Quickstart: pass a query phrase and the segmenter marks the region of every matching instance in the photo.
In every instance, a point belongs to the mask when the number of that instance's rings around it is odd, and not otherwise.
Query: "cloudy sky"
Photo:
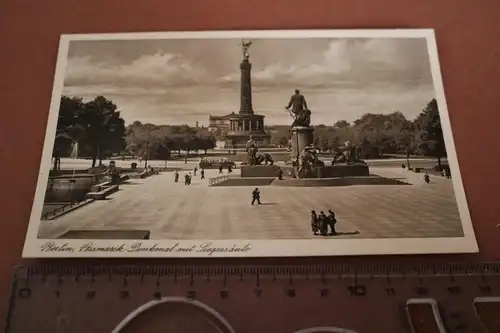
[[[393,38],[357,39],[254,39],[250,51],[252,65],[253,103],[255,112],[266,116],[266,124],[288,124],[292,121],[284,108],[295,88],[300,89],[305,96],[312,113],[312,123],[317,124],[331,124],[342,119],[351,121],[365,113],[386,113],[401,111],[410,118],[415,117],[431,98],[435,97],[425,39],[397,39]],[[122,112],[123,118],[129,123],[136,120],[158,124],[208,124],[208,115],[224,115],[239,110],[239,64],[242,58],[239,40],[230,39],[218,40],[210,39],[192,40],[128,40],[106,41],[74,41],[70,43],[63,93],[70,96],[79,96],[87,100],[101,94],[114,101]]]

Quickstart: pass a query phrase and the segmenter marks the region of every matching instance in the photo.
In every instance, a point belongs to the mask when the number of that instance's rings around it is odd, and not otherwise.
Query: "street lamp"
[[[297,160],[297,166],[299,166],[300,157],[299,144],[299,134],[298,136],[299,132],[297,128],[296,131],[296,151],[297,149],[296,153],[297,157],[296,156]]]

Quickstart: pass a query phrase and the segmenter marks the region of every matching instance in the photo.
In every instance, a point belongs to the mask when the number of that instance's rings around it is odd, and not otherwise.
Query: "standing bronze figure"
[[[248,51],[251,45],[252,45],[252,41],[248,40],[242,40],[241,47],[242,45],[242,49],[243,57],[245,60],[249,60],[250,55]]]
[[[246,144],[247,160],[248,165],[258,165],[257,160],[258,146],[256,142],[254,141],[252,136],[250,136],[250,137]]]
[[[285,108],[288,112],[289,111],[294,120],[292,127],[301,126],[305,127],[310,126],[311,118],[311,111],[308,109],[306,100],[304,96],[300,92],[300,90],[296,89],[294,95],[292,95],[288,104]]]

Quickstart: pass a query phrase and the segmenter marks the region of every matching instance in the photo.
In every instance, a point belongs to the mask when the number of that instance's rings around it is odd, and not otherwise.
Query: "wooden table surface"
[[[0,201],[1,222],[0,259],[0,317],[5,318],[12,267],[23,262],[20,258],[34,193],[51,94],[59,36],[63,33],[83,33],[235,29],[428,28],[435,29],[451,121],[465,188],[481,252],[476,255],[448,256],[425,256],[426,261],[500,260],[500,137],[498,128],[500,121],[500,0],[459,1],[455,0],[263,0],[143,0],[139,1],[123,0],[1,0],[0,5],[0,102],[2,114],[0,156],[3,170],[0,182],[4,197]],[[346,258],[247,260],[213,260],[212,263],[296,263],[344,262]],[[141,261],[141,264],[161,263],[168,264],[173,260]],[[140,260],[112,260],[113,264],[123,263],[134,264]],[[394,262],[402,259],[397,257],[377,258],[382,261]],[[403,258],[404,262],[422,260],[421,256]],[[80,261],[79,263],[94,263],[98,261]],[[350,258],[357,262],[366,258]]]

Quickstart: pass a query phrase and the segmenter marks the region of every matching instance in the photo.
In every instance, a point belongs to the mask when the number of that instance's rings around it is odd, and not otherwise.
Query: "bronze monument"
[[[289,111],[294,120],[291,127],[298,127],[296,126],[306,127],[310,126],[311,116],[311,111],[307,108],[307,103],[304,96],[300,94],[300,90],[296,89],[294,95],[292,95],[288,104],[285,109]]]
[[[311,124],[311,112],[308,108],[305,98],[297,88],[292,96],[286,108],[294,120],[290,129],[292,152],[290,158],[291,163],[293,167],[293,178],[328,178],[369,176],[369,172],[368,165],[360,159],[360,147],[348,141],[338,151],[332,159],[331,165],[325,166],[325,163],[318,156],[318,150],[314,145],[314,128]],[[340,162],[346,163],[339,165]]]
[[[263,162],[265,166],[269,164],[272,165],[274,164],[274,161],[269,153],[258,154],[259,147],[258,149],[258,144],[253,140],[253,136],[250,136],[250,138],[247,142],[246,145],[247,159],[245,163],[244,161],[244,165],[261,165]]]

